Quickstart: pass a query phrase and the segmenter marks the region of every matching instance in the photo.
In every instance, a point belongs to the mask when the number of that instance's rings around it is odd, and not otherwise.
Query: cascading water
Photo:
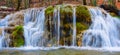
[[[3,46],[3,44],[4,34],[5,36],[4,31],[3,29],[2,32],[0,36],[0,48],[4,47]]]
[[[120,33],[119,35],[120,32],[119,27],[120,29],[120,25],[118,24],[120,24],[120,20],[117,18],[115,18],[109,15],[107,12],[103,13],[100,8],[93,8],[89,9],[89,10],[91,14],[92,21],[92,25],[90,27],[84,34],[83,39],[83,43],[82,41],[83,45],[83,46],[98,47],[119,47],[120,45]]]
[[[7,27],[8,27],[8,21],[10,17],[10,15],[8,15],[3,19],[1,19],[0,24],[1,33],[0,36],[0,48],[5,47],[7,45],[8,45],[7,41],[5,41],[5,34],[6,34],[4,29]],[[9,46],[7,46],[7,47],[8,47]]]
[[[43,37],[44,33],[44,21],[45,17],[44,13],[44,9],[32,9],[34,10],[29,10],[29,11],[25,13],[24,18],[24,30],[25,44],[27,46],[43,46],[43,44],[45,40],[44,39],[44,35]]]
[[[76,44],[76,10],[77,9],[73,8],[73,34],[72,38],[73,36],[72,40],[73,38],[72,42],[72,46],[75,46]]]
[[[54,26],[55,30],[54,28],[55,33],[54,31],[55,35],[56,34],[55,38],[56,36],[56,40],[57,46],[59,46],[60,36],[60,7],[59,7],[55,9],[54,12],[54,21],[53,21],[55,25]],[[55,45],[56,45],[56,44],[55,43]]]
[[[58,8],[58,45],[59,47],[60,35],[60,8]]]

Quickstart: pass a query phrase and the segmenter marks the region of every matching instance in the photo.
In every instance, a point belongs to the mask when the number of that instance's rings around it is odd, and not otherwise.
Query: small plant
[[[23,30],[23,26],[19,25],[21,26],[16,26],[14,31],[12,33],[12,45],[15,47],[19,47],[23,45],[24,45]]]

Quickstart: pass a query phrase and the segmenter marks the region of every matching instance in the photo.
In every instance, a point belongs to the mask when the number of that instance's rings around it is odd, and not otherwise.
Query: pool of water
[[[85,47],[81,48],[71,47],[65,48],[67,47],[63,47],[57,48],[59,47],[54,48],[56,47],[52,48],[53,47],[49,48],[39,48],[35,47],[37,48],[4,48],[0,50],[0,55],[120,55],[120,50],[119,52],[120,49],[118,48],[105,48],[107,49],[103,48],[83,48]]]

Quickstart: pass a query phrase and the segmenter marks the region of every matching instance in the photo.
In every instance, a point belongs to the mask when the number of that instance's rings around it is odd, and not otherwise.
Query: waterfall
[[[58,7],[54,9],[54,13],[53,13],[53,24],[54,24],[54,27],[53,28],[54,28],[53,33],[51,33],[54,37],[52,37],[50,41],[52,41],[52,46],[59,46],[59,41],[60,41],[60,7]],[[53,39],[56,40],[53,42]],[[54,38],[52,39],[52,38]],[[52,21],[52,20],[51,21]]]
[[[110,14],[106,12],[105,12],[99,8],[89,8],[89,11],[91,15],[92,24],[90,26],[88,30],[86,30],[82,38],[81,39],[81,36],[83,35],[79,32],[79,34],[76,29],[76,21],[80,23],[81,23],[82,19],[81,17],[79,22],[78,20],[76,19],[80,17],[76,17],[76,7],[73,7],[73,5],[71,10],[70,11],[68,7],[69,12],[68,10],[67,12],[65,8],[66,13],[61,11],[63,10],[60,10],[62,6],[57,6],[59,7],[54,7],[53,11],[48,11],[48,13],[50,12],[53,14],[48,14],[44,12],[46,12],[46,8],[38,8],[28,9],[24,11],[20,12],[23,14],[18,15],[18,17],[23,15],[24,17],[24,26],[23,24],[24,32],[24,40],[25,44],[22,46],[29,47],[29,46],[36,47],[55,47],[66,46],[70,46],[74,47],[78,45],[76,44],[80,44],[81,46],[81,40],[82,39],[82,44],[83,47],[119,47],[120,45],[120,29],[119,31],[120,25],[120,20],[117,18],[110,16]],[[8,15],[3,19],[0,20],[0,48],[5,47],[9,45],[8,41],[6,39],[6,34],[12,34],[6,31],[5,31],[7,27],[16,27],[14,26],[10,26],[9,24],[10,22],[8,21],[16,21],[12,18],[14,18],[14,15],[16,19],[17,16],[16,15],[18,14]],[[83,19],[83,23],[86,22],[85,24],[87,25],[88,24],[86,20],[85,22]],[[23,22],[23,17],[21,18]],[[81,25],[82,27],[82,24],[78,24]],[[65,15],[67,14],[69,14],[69,15]],[[14,30],[10,31],[11,32]],[[77,42],[79,41],[80,43]],[[68,13],[70,12],[70,14]],[[64,15],[62,15],[63,13]],[[17,25],[16,23],[15,25]],[[82,30],[78,30],[80,31]],[[80,34],[80,36],[78,35]],[[9,38],[11,38],[10,36]],[[11,40],[13,40],[12,38]],[[72,13],[71,11],[72,10]],[[77,36],[79,37],[76,37]]]
[[[59,47],[60,35],[60,8],[58,8],[58,29],[57,27],[58,31],[57,29],[58,33],[57,31],[58,35],[58,45]]]
[[[8,21],[10,17],[10,15],[8,15],[3,19],[1,19],[0,24],[0,32],[1,30],[0,37],[0,48],[7,46],[8,48],[8,44],[6,40],[4,39],[6,38],[5,35],[6,33],[4,29],[7,27],[8,27]]]
[[[77,9],[73,8],[73,31],[72,42],[72,46],[75,46],[76,44],[76,10]]]
[[[0,48],[4,47],[3,44],[4,37],[5,33],[3,29],[2,32],[0,36]]]
[[[83,44],[82,42],[83,46],[96,47],[119,47],[120,45],[120,33],[119,35],[120,32],[119,27],[120,29],[120,25],[118,24],[120,24],[120,20],[117,18],[110,16],[111,15],[106,12],[101,11],[101,9],[99,8],[90,8],[89,10],[91,14],[92,22],[91,26],[89,28],[84,34],[83,39]]]
[[[43,46],[44,40],[45,42],[44,37],[44,21],[45,17],[44,13],[44,9],[30,9],[32,10],[28,10],[24,15],[24,32],[25,42],[25,46]]]

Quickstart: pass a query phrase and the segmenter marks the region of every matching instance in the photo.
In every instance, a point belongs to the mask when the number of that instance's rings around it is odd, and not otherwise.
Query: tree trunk
[[[16,10],[18,11],[20,8],[21,4],[21,0],[17,0],[17,6]]]
[[[30,1],[28,0],[24,0],[24,2],[25,8],[29,8],[29,7],[30,3],[29,5]]]
[[[83,0],[83,5],[86,5],[86,0]]]

